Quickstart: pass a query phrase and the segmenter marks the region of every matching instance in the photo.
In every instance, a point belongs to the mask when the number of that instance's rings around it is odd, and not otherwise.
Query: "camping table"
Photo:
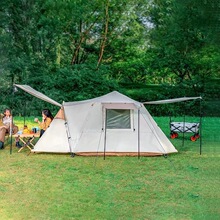
[[[32,149],[33,146],[34,148],[34,142],[33,144],[34,139],[40,136],[40,133],[35,133],[31,134],[17,134],[13,135],[13,137],[18,138],[19,138],[19,142],[20,140],[24,145],[17,151],[20,152],[26,147],[31,151]]]

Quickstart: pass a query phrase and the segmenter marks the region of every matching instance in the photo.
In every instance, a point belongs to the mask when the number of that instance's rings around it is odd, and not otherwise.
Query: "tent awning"
[[[198,99],[202,99],[202,97],[183,97],[181,98],[169,99],[165,100],[151,101],[147,102],[143,102],[143,104],[164,104],[173,103],[186,101]]]
[[[61,107],[62,105],[59,103],[50,98],[42,93],[37,91],[31,87],[27,85],[23,85],[15,84],[13,85],[15,86],[34,96],[42,100],[57,106]]]

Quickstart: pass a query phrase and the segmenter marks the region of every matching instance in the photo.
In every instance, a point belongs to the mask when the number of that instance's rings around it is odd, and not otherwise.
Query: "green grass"
[[[13,152],[10,156],[9,146],[0,152],[1,167],[0,172],[0,219],[97,219],[166,219],[199,219],[220,219],[220,193],[219,189],[220,171],[220,137],[219,133],[220,127],[220,118],[203,118],[202,155],[199,154],[199,141],[195,142],[189,141],[189,135],[185,136],[184,147],[181,138],[172,141],[180,153],[170,155],[166,158],[162,157],[121,157],[107,157],[105,161],[100,157],[77,157],[72,158],[68,155],[54,154],[32,154],[27,157],[27,149],[17,154],[17,149],[13,147]],[[169,135],[168,118],[158,117],[156,120],[167,135]],[[15,118],[15,122],[22,124],[22,120]],[[31,128],[32,119],[27,124]],[[187,120],[196,120],[191,117]]]

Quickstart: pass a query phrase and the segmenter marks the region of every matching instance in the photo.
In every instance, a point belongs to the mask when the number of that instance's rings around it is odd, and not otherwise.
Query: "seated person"
[[[30,130],[29,130],[27,125],[24,125],[23,132],[23,134],[29,134],[30,132]]]
[[[4,116],[4,114],[0,114],[0,127],[4,125],[2,120]]]
[[[37,118],[35,118],[35,122],[39,122],[38,123],[40,126],[40,138],[46,130],[50,125],[53,119],[54,118],[49,109],[44,109],[42,112],[42,121],[41,121]]]
[[[12,118],[11,111],[10,109],[5,109],[4,113],[1,119],[0,134],[0,149],[3,149],[4,148],[4,144],[5,138],[6,133],[11,133],[9,134],[16,133],[18,131],[18,127],[13,124],[12,122],[13,122]]]

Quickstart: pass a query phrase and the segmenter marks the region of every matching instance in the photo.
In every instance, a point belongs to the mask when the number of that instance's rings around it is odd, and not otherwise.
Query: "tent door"
[[[104,160],[106,155],[107,139],[107,130],[111,131],[120,132],[120,130],[130,130],[135,131],[134,124],[134,109],[135,109],[132,105],[132,108],[118,108],[114,106],[113,105],[111,109],[109,105],[107,108],[103,106],[103,124],[102,129],[104,132]],[[137,133],[137,145],[138,156],[140,156],[140,110],[138,108],[138,114]],[[131,107],[130,104],[129,107]]]

